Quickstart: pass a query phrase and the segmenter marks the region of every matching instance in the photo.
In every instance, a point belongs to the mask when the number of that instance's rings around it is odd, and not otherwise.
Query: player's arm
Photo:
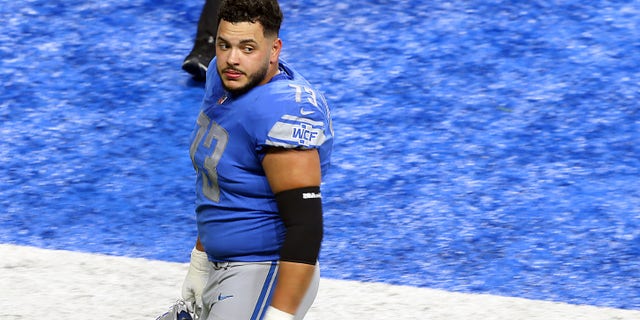
[[[272,299],[271,306],[290,315],[295,314],[312,280],[322,238],[322,212],[320,194],[321,172],[319,155],[317,150],[279,149],[275,148],[269,151],[265,156],[262,164],[271,188],[276,197],[280,214],[287,228],[287,232],[281,253],[281,257],[278,275],[278,280]]]

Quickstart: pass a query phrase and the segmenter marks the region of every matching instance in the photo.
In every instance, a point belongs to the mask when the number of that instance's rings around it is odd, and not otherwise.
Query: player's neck
[[[261,85],[268,83],[272,80],[272,78],[279,74],[280,72],[279,66],[279,62],[274,63],[276,64],[270,64],[266,75],[264,79],[260,84]]]

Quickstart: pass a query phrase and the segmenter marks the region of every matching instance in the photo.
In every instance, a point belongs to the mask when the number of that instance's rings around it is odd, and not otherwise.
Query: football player
[[[318,258],[323,234],[322,201],[320,186],[329,166],[333,140],[333,132],[329,108],[322,94],[291,66],[279,58],[283,45],[279,36],[282,14],[277,0],[222,0],[218,16],[219,21],[216,42],[216,55],[207,74],[205,94],[191,139],[190,154],[196,173],[196,214],[198,237],[191,254],[190,266],[183,285],[183,298],[196,306],[202,320],[302,319],[315,298],[319,282]]]

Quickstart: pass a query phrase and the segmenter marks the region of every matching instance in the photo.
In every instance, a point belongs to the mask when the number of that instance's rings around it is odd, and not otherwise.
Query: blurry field
[[[336,137],[333,166],[323,187],[326,228],[321,260],[324,278],[404,285],[457,292],[477,293],[640,310],[640,102],[639,1],[452,1],[448,2],[355,0],[350,2],[281,0],[285,15],[283,56],[323,90],[331,104]],[[0,243],[24,245],[185,263],[195,238],[192,183],[194,178],[188,154],[188,140],[204,89],[179,69],[190,47],[202,1],[0,1]]]

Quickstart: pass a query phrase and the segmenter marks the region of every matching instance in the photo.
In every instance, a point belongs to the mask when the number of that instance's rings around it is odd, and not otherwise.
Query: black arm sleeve
[[[323,228],[322,205],[320,187],[310,187],[298,188],[277,193],[275,197],[278,207],[280,215],[286,228],[286,234],[284,242],[280,252],[280,260],[315,265],[317,261],[321,245],[323,234]]]

